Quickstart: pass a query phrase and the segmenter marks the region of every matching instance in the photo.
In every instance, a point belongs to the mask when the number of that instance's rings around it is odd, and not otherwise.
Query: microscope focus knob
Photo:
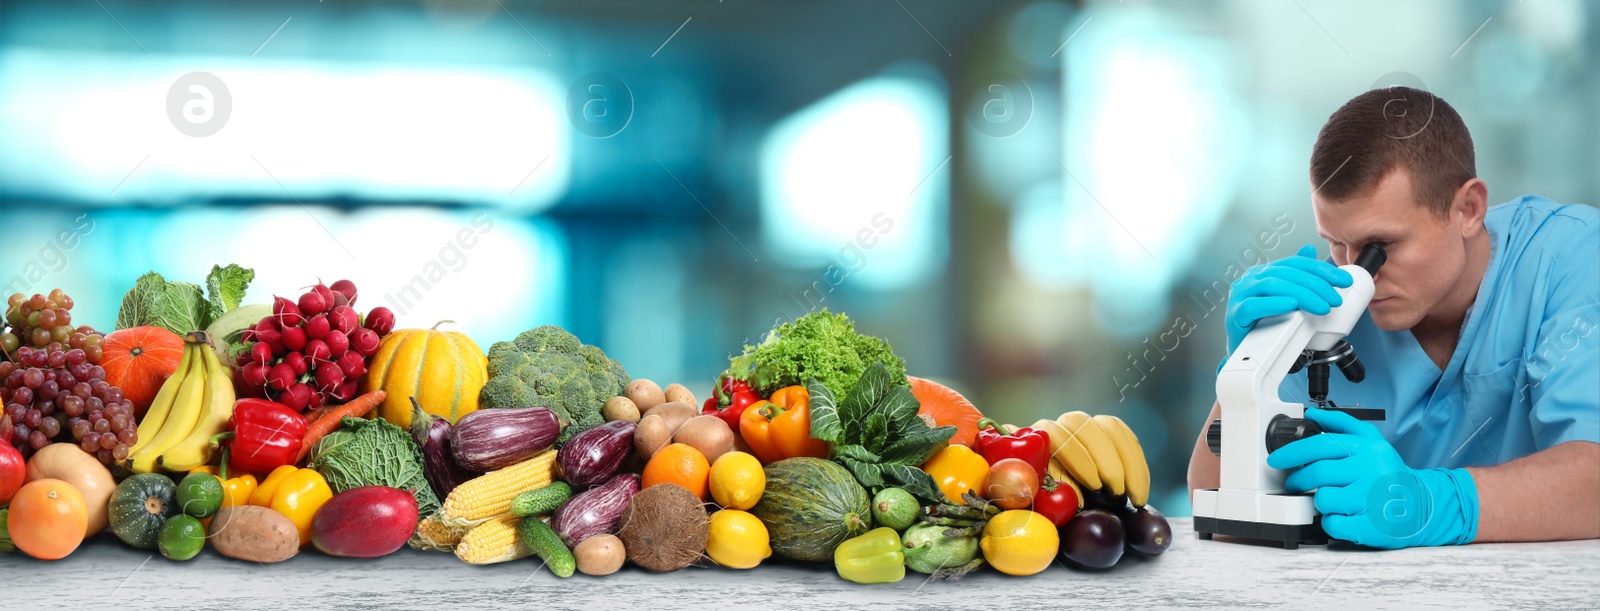
[[[1302,418],[1293,418],[1283,414],[1279,414],[1270,421],[1266,431],[1266,447],[1269,453],[1273,452],[1289,443],[1324,432],[1317,423],[1311,420]]]
[[[1211,423],[1206,432],[1206,440],[1209,450],[1215,455],[1220,456],[1221,448],[1222,421],[1219,417]]]

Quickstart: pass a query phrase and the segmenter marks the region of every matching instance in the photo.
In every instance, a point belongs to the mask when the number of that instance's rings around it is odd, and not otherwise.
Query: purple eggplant
[[[409,431],[423,454],[425,478],[440,500],[444,499],[455,487],[481,474],[464,468],[457,464],[450,450],[450,436],[452,427],[447,420],[423,411],[416,399],[412,396],[413,416]]]
[[[640,487],[638,476],[630,473],[623,473],[615,476],[604,484],[576,495],[560,506],[551,517],[550,525],[571,549],[584,539],[595,535],[616,533],[623,513]]]
[[[617,472],[623,461],[634,448],[633,436],[636,428],[634,422],[619,420],[588,429],[572,437],[562,446],[557,455],[558,477],[574,486],[591,486],[605,481]]]
[[[481,409],[461,417],[450,430],[450,450],[457,464],[469,470],[484,472],[500,469],[526,460],[550,448],[564,425],[555,413],[544,407]]]

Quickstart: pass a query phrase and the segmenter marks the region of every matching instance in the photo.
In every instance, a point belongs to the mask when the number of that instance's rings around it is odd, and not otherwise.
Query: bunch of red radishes
[[[297,410],[315,409],[325,404],[346,402],[358,395],[358,383],[379,348],[380,340],[394,328],[394,313],[385,307],[373,308],[363,319],[354,308],[358,293],[354,283],[340,279],[329,286],[318,283],[296,301],[276,296],[272,313],[244,334],[244,339],[255,343],[238,357],[238,388],[243,396],[265,397]]]

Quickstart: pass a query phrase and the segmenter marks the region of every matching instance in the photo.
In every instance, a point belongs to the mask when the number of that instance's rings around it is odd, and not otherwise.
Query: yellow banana
[[[1103,487],[1109,489],[1113,495],[1123,495],[1125,491],[1124,471],[1114,443],[1106,433],[1087,413],[1080,411],[1063,413],[1056,421],[1068,432],[1072,439],[1082,443],[1094,460]]]
[[[1094,420],[1111,438],[1117,450],[1124,472],[1124,480],[1128,498],[1135,508],[1143,508],[1148,500],[1150,481],[1150,473],[1146,457],[1139,441],[1128,425],[1118,417],[1103,414],[1094,416]]]
[[[167,420],[178,392],[189,370],[194,352],[184,349],[179,365],[161,386],[158,393],[137,427],[135,444],[129,448],[129,456],[133,455],[149,444]]]
[[[1058,485],[1067,486],[1074,490],[1076,494],[1077,506],[1079,510],[1083,510],[1085,503],[1085,498],[1081,487],[1066,471],[1059,460],[1053,457],[1049,461],[1047,471],[1049,475]]]
[[[215,449],[210,439],[226,431],[236,398],[229,370],[218,358],[215,351],[204,347],[198,351],[204,360],[205,388],[202,412],[193,430],[169,449],[157,459],[158,466],[169,471],[182,473],[208,463]]]
[[[1055,421],[1041,419],[1033,424],[1032,428],[1045,431],[1050,438],[1052,454],[1077,483],[1090,490],[1099,490],[1103,484],[1094,459],[1086,448],[1079,442],[1061,425]]]
[[[194,428],[204,404],[206,385],[203,357],[197,353],[190,357],[190,367],[176,396],[168,418],[154,438],[137,453],[130,454],[126,464],[133,473],[148,473],[154,471],[156,459],[170,447],[187,435]],[[205,347],[186,343],[185,352],[197,350]]]

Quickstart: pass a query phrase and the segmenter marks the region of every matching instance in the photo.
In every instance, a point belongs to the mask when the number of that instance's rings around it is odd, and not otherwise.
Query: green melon
[[[848,470],[828,460],[806,457],[779,460],[765,467],[766,488],[759,503],[749,511],[763,521],[769,532],[771,548],[779,557],[810,562],[832,562],[835,548],[846,540],[863,534],[872,528],[871,506],[867,492]]]
[[[176,500],[176,485],[168,476],[157,473],[145,473],[131,476],[118,485],[111,497],[109,504],[109,518],[111,531],[129,545],[143,549],[156,549],[160,531],[167,520],[179,512]]]

